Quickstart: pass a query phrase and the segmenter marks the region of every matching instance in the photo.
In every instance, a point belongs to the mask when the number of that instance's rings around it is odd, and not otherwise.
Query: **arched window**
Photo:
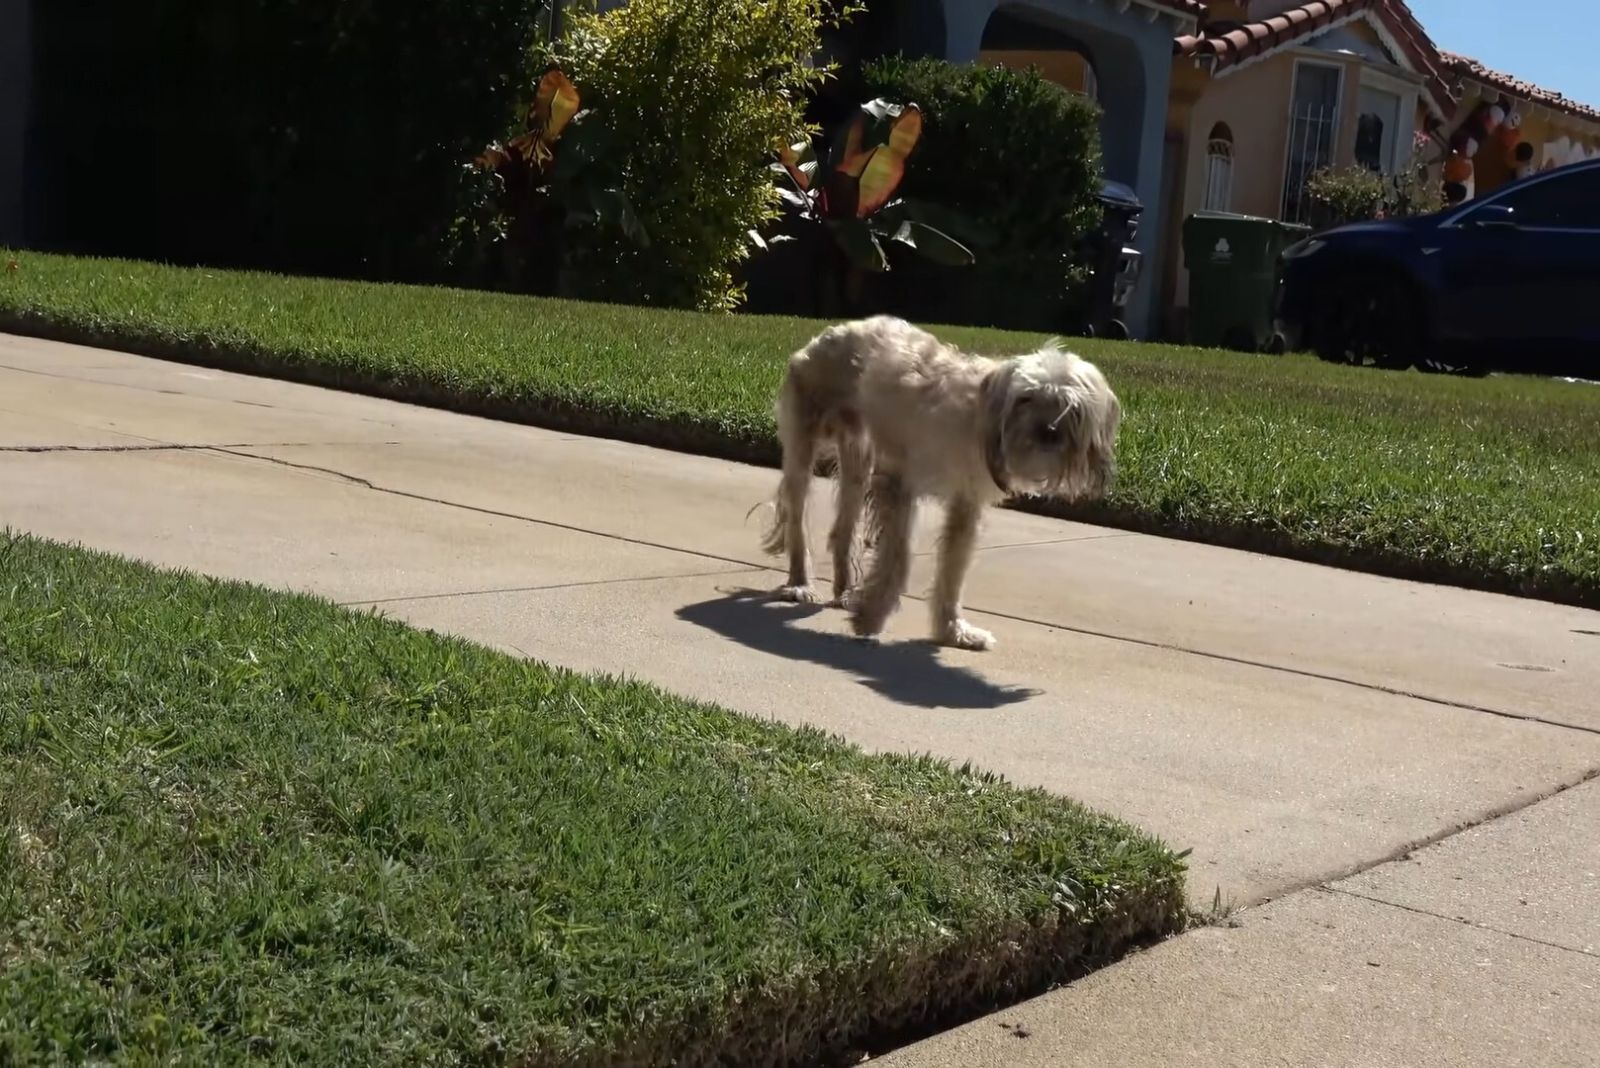
[[[1204,210],[1225,212],[1231,210],[1234,144],[1232,132],[1225,123],[1217,123],[1212,129],[1208,139],[1206,162],[1206,187],[1204,205]]]

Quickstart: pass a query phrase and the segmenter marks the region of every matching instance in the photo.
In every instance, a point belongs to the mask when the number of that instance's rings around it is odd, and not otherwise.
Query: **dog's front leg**
[[[851,622],[856,635],[875,636],[881,633],[889,617],[897,607],[907,582],[911,563],[910,539],[915,513],[915,498],[905,480],[899,473],[880,470],[873,474],[871,483],[872,515],[876,546],[871,565],[852,611]]]
[[[933,618],[934,639],[940,643],[964,649],[983,650],[991,648],[995,642],[992,634],[969,623],[962,616],[960,603],[965,576],[970,567],[976,544],[980,505],[968,499],[955,497],[949,503],[939,546],[937,573],[931,606]]]

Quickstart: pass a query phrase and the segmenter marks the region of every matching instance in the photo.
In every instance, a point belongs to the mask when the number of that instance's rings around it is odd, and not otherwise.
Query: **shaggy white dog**
[[[947,506],[931,603],[935,640],[966,649],[989,649],[994,636],[962,619],[960,600],[982,509],[1016,493],[1081,498],[1102,495],[1112,480],[1121,407],[1101,372],[1091,363],[1052,344],[1030,354],[1000,361],[964,354],[904,320],[881,316],[828,328],[790,358],[776,408],[784,461],[773,523],[763,543],[767,553],[788,555],[789,579],[775,596],[793,602],[816,603],[804,517],[809,487],[818,458],[829,450],[837,457],[838,507],[828,544],[834,563],[833,602],[848,609],[857,635],[878,636],[905,589],[911,562],[910,538],[918,499],[939,497]],[[857,529],[863,509],[869,512],[873,561],[858,589]]]

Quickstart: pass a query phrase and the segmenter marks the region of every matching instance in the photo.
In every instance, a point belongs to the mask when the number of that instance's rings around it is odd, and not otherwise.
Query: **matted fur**
[[[773,520],[762,545],[769,554],[788,554],[789,578],[776,596],[789,601],[816,603],[804,513],[818,458],[831,453],[837,460],[838,510],[829,538],[835,603],[849,609],[856,634],[879,635],[904,591],[911,562],[910,536],[918,500],[933,496],[946,504],[932,607],[935,640],[962,648],[988,649],[994,638],[961,618],[960,599],[982,509],[1016,493],[1082,498],[1103,495],[1113,478],[1121,405],[1096,366],[1052,343],[1034,352],[1002,361],[967,355],[901,319],[883,316],[829,327],[791,357],[775,408],[784,461]],[[865,511],[875,552],[864,579],[859,575],[858,528]]]

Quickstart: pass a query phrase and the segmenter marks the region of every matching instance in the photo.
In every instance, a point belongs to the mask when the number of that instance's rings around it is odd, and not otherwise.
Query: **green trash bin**
[[[1273,313],[1278,260],[1283,250],[1309,233],[1308,227],[1248,215],[1203,211],[1186,218],[1183,230],[1184,259],[1190,273],[1189,338],[1193,344],[1256,352],[1271,348],[1274,335]]]

